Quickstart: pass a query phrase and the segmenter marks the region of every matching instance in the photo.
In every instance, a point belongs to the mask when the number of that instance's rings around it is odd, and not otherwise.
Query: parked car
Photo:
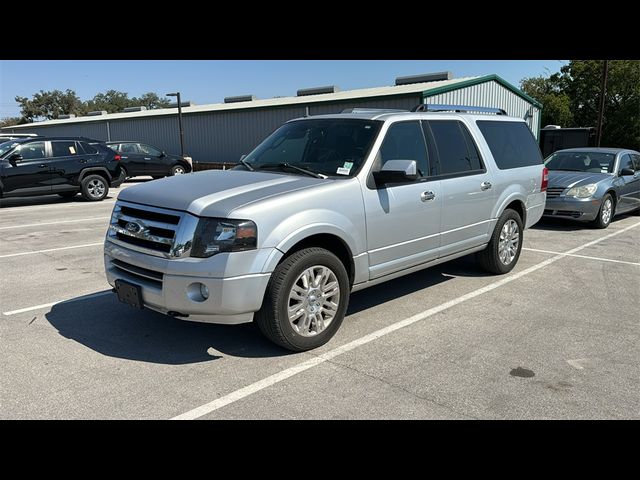
[[[544,161],[549,171],[549,182],[544,216],[567,218],[590,222],[597,228],[607,228],[615,215],[640,210],[640,155],[637,151],[615,148],[575,148],[556,151]]]
[[[34,137],[8,141],[0,144],[0,197],[11,197],[56,194],[64,198],[71,198],[80,192],[85,199],[91,201],[99,201],[106,197],[110,187],[117,187],[122,183],[120,167],[120,156],[102,144],[89,144],[92,140],[81,137]]]
[[[146,176],[152,176],[154,179],[188,173],[192,171],[191,164],[184,158],[176,155],[168,154],[156,147],[148,144],[136,142],[122,141],[115,142],[106,142],[107,145],[121,155],[121,164],[125,177]]]
[[[297,352],[321,346],[333,336],[343,320],[351,292],[475,252],[482,268],[501,275],[512,270],[520,257],[524,230],[540,220],[545,205],[546,172],[536,140],[523,120],[502,115],[356,110],[351,113],[314,116],[287,122],[268,137],[233,170],[213,170],[136,185],[120,192],[105,240],[105,273],[119,299],[137,308],[146,307],[183,320],[232,324],[255,320],[263,333],[276,344]],[[466,107],[477,112],[480,107]]]

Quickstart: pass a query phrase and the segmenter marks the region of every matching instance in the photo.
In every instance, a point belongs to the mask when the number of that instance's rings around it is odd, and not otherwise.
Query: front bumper
[[[248,254],[248,263],[260,264],[262,258],[267,258],[270,252],[260,250],[215,256],[208,259],[167,260],[143,254],[106,241],[104,257],[106,276],[110,285],[115,286],[115,279],[122,279],[140,286],[142,290],[142,299],[144,306],[156,311],[186,320],[211,323],[235,324],[253,321],[253,313],[260,309],[266,288],[271,274],[260,272],[228,276],[217,276],[215,272],[224,272],[230,256]],[[203,301],[194,300],[189,294],[189,286],[197,282],[205,284],[210,292],[209,298]],[[181,264],[179,268],[175,268],[177,263]]]
[[[582,221],[591,221],[597,218],[601,204],[601,199],[596,199],[592,198],[581,199],[573,197],[561,196],[553,198],[547,198],[545,208],[543,215],[547,217],[555,217],[570,218]]]

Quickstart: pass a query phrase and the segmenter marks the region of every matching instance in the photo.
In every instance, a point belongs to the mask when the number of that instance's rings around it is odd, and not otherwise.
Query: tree
[[[59,90],[47,91],[40,90],[38,93],[34,94],[32,100],[25,97],[16,96],[15,101],[20,105],[22,118],[25,122],[31,122],[45,118],[48,119],[55,119],[64,114],[72,114],[81,115],[86,111],[85,106],[73,90],[68,89],[64,92]]]
[[[96,94],[92,100],[87,101],[87,107],[88,111],[107,111],[107,113],[115,113],[120,112],[125,108],[133,106],[132,102],[127,93],[114,90],[108,90],[107,92]]]
[[[0,119],[0,128],[5,127],[16,125],[20,124],[22,119],[21,117],[6,117],[2,119]]]
[[[542,124],[558,124],[564,127],[595,127],[598,123],[599,107],[603,66],[603,62],[596,60],[572,60],[557,73],[547,77],[535,77],[522,80],[520,88],[543,104]],[[609,62],[602,137],[602,146],[629,148],[640,150],[640,60],[615,60]]]
[[[144,106],[148,109],[166,108],[171,104],[170,100],[166,98],[161,98],[155,93],[151,92],[147,92],[139,98],[134,97],[131,102],[138,106]]]

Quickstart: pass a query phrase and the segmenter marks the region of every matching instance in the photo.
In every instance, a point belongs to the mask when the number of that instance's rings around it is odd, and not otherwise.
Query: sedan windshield
[[[381,122],[377,121],[357,119],[311,119],[287,123],[278,129],[243,159],[255,170],[265,169],[270,171],[277,170],[289,173],[316,176],[352,176],[358,171],[367,155],[380,128]]]
[[[614,167],[615,155],[610,153],[581,151],[579,152],[557,152],[553,154],[545,160],[545,166],[550,170],[577,171],[581,172],[602,173],[611,173]]]

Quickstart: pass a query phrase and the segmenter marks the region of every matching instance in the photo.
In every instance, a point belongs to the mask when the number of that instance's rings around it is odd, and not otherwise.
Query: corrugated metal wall
[[[45,136],[81,136],[94,139],[107,141],[107,131],[106,122],[101,121],[99,122],[87,122],[65,125],[39,126],[36,122],[27,130],[16,130],[17,133],[33,133]],[[5,133],[7,130],[3,130]]]
[[[495,81],[490,81],[481,84],[475,85],[444,93],[426,97],[424,103],[439,104],[469,105],[486,107],[501,108],[505,110],[508,115],[525,119],[537,140],[539,131],[540,119],[540,109]],[[525,117],[530,110],[534,117]]]

